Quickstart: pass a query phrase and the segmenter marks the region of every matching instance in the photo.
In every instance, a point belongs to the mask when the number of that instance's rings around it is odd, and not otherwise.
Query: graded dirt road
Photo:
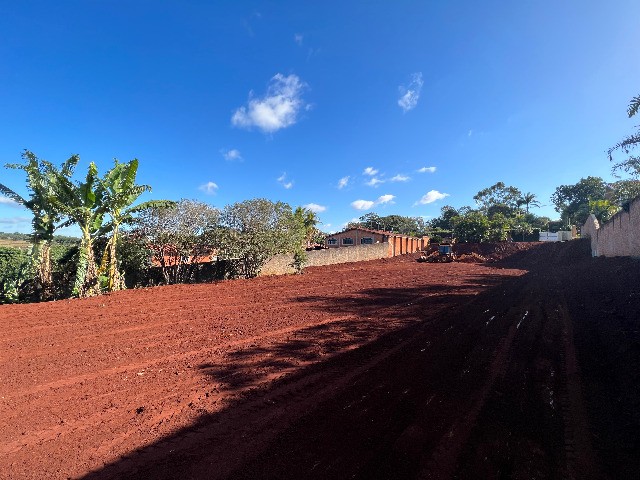
[[[640,368],[640,269],[637,260],[590,259],[581,242],[553,245],[519,245],[509,250],[530,247],[497,264],[419,264],[409,257],[309,269],[304,275],[128,291],[93,299],[0,307],[0,478],[164,478],[168,479],[251,478],[633,478],[640,469]]]

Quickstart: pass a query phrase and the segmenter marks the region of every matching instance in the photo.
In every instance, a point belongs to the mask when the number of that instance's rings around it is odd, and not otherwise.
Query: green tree
[[[454,236],[461,242],[479,243],[488,240],[490,235],[492,226],[486,215],[478,211],[470,211],[464,214],[454,217],[451,220]]]
[[[382,217],[375,213],[371,212],[366,214],[359,218],[359,223],[362,227],[375,230],[381,230],[393,232],[411,236],[421,236],[425,234],[427,228],[424,220],[420,217],[410,217],[398,215],[390,215]]]
[[[610,190],[607,194],[607,199],[617,206],[621,206],[639,196],[640,196],[640,180],[632,179],[628,179],[626,180],[620,180],[613,183],[609,184]]]
[[[515,218],[508,217],[500,213],[495,213],[489,220],[489,227],[488,241],[502,241],[507,240],[509,236],[509,232],[514,228],[514,222]]]
[[[303,240],[302,232],[289,205],[282,202],[274,202],[264,199],[253,199],[226,206],[222,213],[221,220],[221,227],[218,231],[219,254],[222,258],[237,259],[241,262],[243,276],[249,278],[257,276],[265,262],[275,254],[295,252]]]
[[[136,185],[135,182],[139,163],[137,158],[122,164],[115,158],[115,164],[104,176],[100,181],[103,194],[102,200],[105,213],[109,216],[109,220],[102,228],[99,234],[110,233],[103,255],[99,273],[107,272],[107,291],[116,291],[124,288],[124,279],[120,270],[117,255],[117,248],[121,226],[132,223],[137,213],[149,208],[165,208],[175,205],[175,202],[165,201],[150,201],[133,206],[134,202],[145,192],[151,192],[151,187],[147,185]]]
[[[93,246],[94,241],[102,231],[104,217],[107,210],[104,202],[105,192],[98,176],[98,170],[96,164],[91,161],[84,182],[74,182],[66,175],[59,171],[51,170],[53,193],[52,200],[56,209],[61,212],[80,228],[82,234],[76,276],[72,293],[82,298],[97,295],[101,293]]]
[[[508,209],[510,211],[518,208],[518,201],[522,195],[519,189],[515,187],[506,185],[502,182],[497,182],[497,183],[480,191],[473,197],[477,204],[484,213],[487,213],[491,207],[500,207]]]
[[[640,130],[625,137],[607,151],[608,156],[610,161],[613,161],[613,154],[617,151],[621,151],[628,155],[632,153],[640,144]],[[625,160],[614,164],[613,168],[613,172],[622,170],[634,176],[640,176],[640,156],[636,155],[631,155]],[[636,96],[631,100],[627,110],[628,117],[631,118],[639,112],[640,108],[640,96]],[[640,128],[639,126],[635,128]]]
[[[161,268],[164,279],[167,284],[191,282],[198,264],[214,255],[217,248],[216,232],[219,224],[220,211],[207,203],[195,200],[182,199],[173,206],[167,206],[154,204],[150,205],[140,211],[132,227],[132,236],[144,239],[152,253],[153,259]]]
[[[601,224],[609,220],[619,209],[619,207],[608,200],[594,200],[589,202],[589,213],[593,213]]]
[[[31,256],[31,267],[35,280],[35,295],[42,300],[50,299],[52,295],[51,243],[56,229],[62,225],[63,213],[58,207],[54,200],[53,181],[54,176],[69,178],[80,157],[76,155],[70,157],[58,170],[50,163],[39,158],[27,149],[22,154],[25,164],[7,164],[6,168],[20,169],[25,171],[27,176],[27,186],[30,198],[26,199],[5,185],[0,184],[0,193],[29,209],[33,215],[31,240],[33,244]]]
[[[607,195],[608,187],[602,178],[589,176],[581,179],[578,183],[571,185],[562,185],[557,187],[551,198],[552,203],[555,205],[555,210],[561,214],[566,223],[570,221],[574,224],[579,225],[583,224],[590,213],[589,203],[594,201],[605,200]]]
[[[382,221],[382,217],[380,217],[377,213],[373,212],[369,212],[360,217],[358,223],[364,228],[375,230],[385,230],[386,228]]]
[[[451,230],[453,227],[451,221],[453,218],[460,215],[460,212],[453,207],[448,205],[446,205],[441,208],[441,215],[433,219],[429,222],[429,227],[433,229],[442,230]]]

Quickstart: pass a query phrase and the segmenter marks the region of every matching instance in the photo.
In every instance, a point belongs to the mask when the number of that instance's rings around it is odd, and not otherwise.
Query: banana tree
[[[149,201],[133,206],[134,202],[145,192],[151,192],[151,187],[147,185],[136,185],[135,181],[139,163],[136,158],[126,163],[120,163],[116,158],[114,167],[108,171],[100,181],[102,189],[104,210],[109,215],[109,220],[102,228],[100,233],[112,232],[106,244],[100,267],[99,273],[107,273],[107,288],[109,292],[124,289],[124,280],[119,268],[117,257],[117,244],[121,225],[134,222],[135,214],[148,208],[165,208],[175,205],[175,202],[162,200],[158,201]]]
[[[54,206],[80,228],[82,234],[77,271],[73,290],[73,294],[82,298],[96,295],[101,292],[93,248],[93,242],[101,231],[106,210],[104,202],[104,190],[100,181],[96,165],[92,162],[89,166],[87,175],[84,182],[74,182],[60,171],[50,170],[52,177],[53,195],[52,199]]]
[[[52,276],[50,250],[55,230],[62,225],[63,214],[53,201],[53,179],[55,175],[68,179],[72,174],[75,166],[79,160],[78,156],[74,155],[64,162],[58,171],[51,163],[37,158],[32,152],[25,150],[21,157],[27,162],[23,164],[7,164],[6,168],[20,169],[25,171],[27,175],[27,187],[30,192],[29,198],[26,199],[5,185],[0,184],[0,193],[10,198],[30,211],[33,215],[32,230],[31,270],[36,282],[36,293],[41,300],[51,299],[52,293]]]

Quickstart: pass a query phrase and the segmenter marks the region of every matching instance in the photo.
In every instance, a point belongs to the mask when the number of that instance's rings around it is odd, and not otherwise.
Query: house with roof
[[[369,229],[361,227],[354,227],[325,237],[325,246],[328,248],[337,248],[383,244],[389,245],[389,257],[420,251],[426,249],[429,243],[429,237],[414,237],[386,231]]]

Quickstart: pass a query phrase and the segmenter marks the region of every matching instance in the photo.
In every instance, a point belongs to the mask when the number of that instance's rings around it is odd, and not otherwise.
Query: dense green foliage
[[[288,204],[281,202],[274,202],[264,199],[253,199],[226,206],[222,213],[220,225],[216,232],[216,243],[219,257],[227,259],[238,259],[240,267],[240,274],[248,278],[257,276],[265,262],[272,256],[279,253],[294,252],[300,252],[300,246],[306,243],[308,232],[304,222],[300,222],[300,216],[296,216]]]
[[[26,163],[6,165],[10,168],[22,169],[26,173],[29,198],[24,198],[6,185],[0,184],[0,193],[29,209],[33,215],[33,230],[29,237],[30,249],[30,267],[20,271],[26,286],[18,296],[19,299],[47,300],[58,297],[66,291],[60,285],[60,277],[68,280],[69,268],[74,267],[73,295],[83,297],[99,294],[104,289],[110,291],[124,287],[117,258],[117,248],[119,227],[133,221],[133,214],[142,208],[149,206],[152,202],[134,207],[132,203],[145,191],[149,191],[151,187],[134,185],[138,163],[135,159],[127,163],[119,163],[116,159],[114,167],[100,178],[96,164],[90,164],[84,181],[76,181],[72,179],[79,157],[75,155],[71,157],[58,168],[48,161],[37,158],[32,152],[25,151],[22,156]],[[78,225],[82,235],[78,247],[73,247],[71,242],[66,242],[70,248],[57,259],[61,262],[53,266],[51,261],[55,229],[73,224]],[[101,240],[106,240],[105,250],[100,253],[105,265],[101,272],[96,265],[94,243]],[[157,202],[165,205],[169,202]]]
[[[79,159],[76,155],[72,156],[58,169],[51,163],[41,159],[26,149],[22,155],[25,164],[6,164],[7,168],[23,170],[26,174],[29,197],[24,198],[6,185],[0,184],[0,193],[10,198],[30,211],[33,215],[31,240],[33,246],[31,250],[29,275],[33,280],[33,291],[35,296],[42,300],[50,299],[52,295],[53,284],[50,255],[51,244],[55,230],[61,226],[64,215],[56,201],[56,194],[54,190],[54,178],[61,178],[68,179]]]
[[[6,247],[0,247],[0,303],[14,303],[19,301],[20,297],[20,291],[24,282],[27,280],[27,274],[29,267],[29,255],[21,249]]]
[[[572,185],[562,185],[557,187],[551,198],[552,202],[566,224],[582,225],[591,213],[595,214],[600,223],[605,222],[623,206],[628,201],[640,195],[640,180],[622,180],[612,183],[606,183],[602,178],[589,176]]]

